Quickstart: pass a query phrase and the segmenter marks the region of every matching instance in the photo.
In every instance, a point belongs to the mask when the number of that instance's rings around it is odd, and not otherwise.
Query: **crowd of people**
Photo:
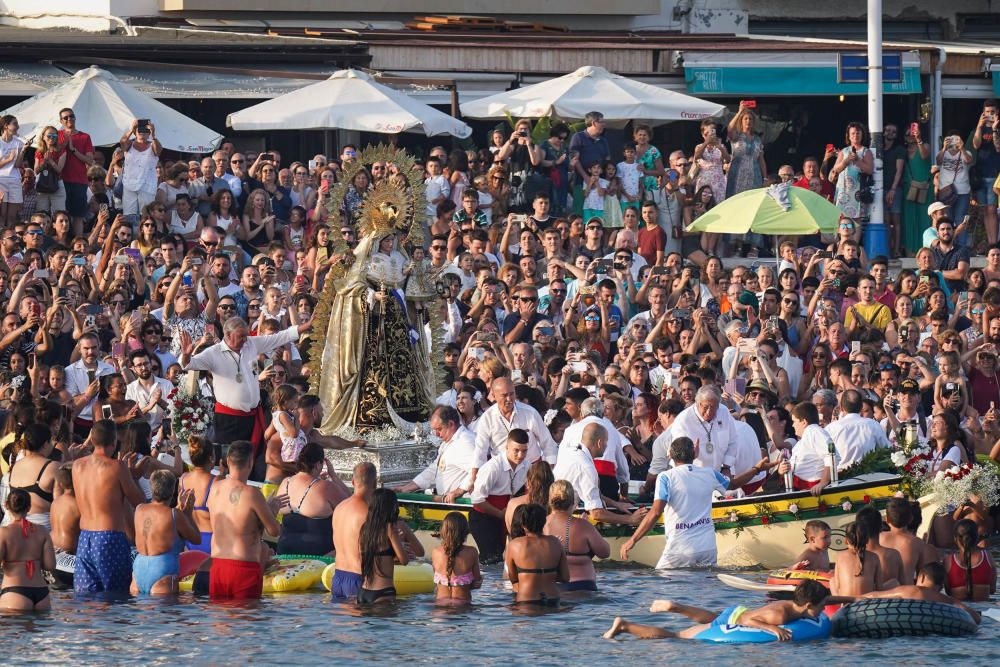
[[[865,126],[851,122],[842,149],[830,144],[814,158],[770,172],[752,106],[742,104],[725,127],[716,118],[701,122],[701,144],[660,152],[650,127],[636,123],[620,155],[612,155],[602,114],[592,111],[579,131],[555,122],[542,134],[528,119],[492,132],[484,150],[432,148],[417,163],[424,171],[427,207],[415,216],[427,233],[427,247],[405,248],[409,262],[425,267],[440,296],[445,377],[429,426],[441,444],[432,466],[396,489],[376,488],[374,467],[359,465],[351,489],[332,473],[323,450],[365,446],[365,442],[321,433],[323,405],[309,390],[309,362],[325,342],[310,330],[328,273],[344,259],[336,248],[359,243],[358,214],[367,192],[399,171],[391,161],[360,165],[357,146],[287,164],[278,151],[242,152],[231,139],[200,160],[168,160],[150,119],[135,119],[109,154],[96,150],[70,108],[29,147],[17,135],[17,118],[0,118],[0,290],[5,308],[0,335],[0,399],[8,417],[0,444],[7,527],[0,540],[5,576],[25,585],[0,592],[0,606],[43,608],[40,571],[72,561],[77,592],[169,592],[176,589],[179,553],[186,549],[209,552],[199,584],[216,599],[257,597],[271,552],[261,536],[275,537],[278,553],[337,554],[334,597],[370,602],[393,597],[392,568],[424,552],[399,515],[396,491],[424,491],[447,503],[466,497],[472,511],[448,515],[432,557],[439,598],[466,600],[482,579],[478,564],[504,561],[518,601],[546,606],[558,601],[560,588],[596,589],[592,558],[611,554],[606,540],[572,512],[580,504],[593,520],[635,526],[622,559],[663,515],[668,535],[659,567],[702,566],[716,562],[711,498],[797,489],[818,494],[877,448],[895,448],[908,427],[933,451],[928,476],[974,461],[978,453],[1000,461],[1000,265],[994,181],[1000,170],[1000,119],[995,101],[987,101],[968,141],[951,132],[933,160],[918,124],[886,127],[885,200],[894,256],[915,253],[918,269],[890,272],[890,257],[867,257],[859,242],[871,200],[872,155]],[[726,198],[771,183],[810,188],[842,210],[837,235],[777,238],[686,233],[685,226]],[[170,395],[186,380],[215,402],[212,428],[181,441],[171,430]],[[952,549],[956,526],[984,538],[994,533],[994,509],[974,500],[936,521],[928,544]],[[354,174],[342,202],[330,200],[346,167]],[[972,269],[971,257],[982,253],[987,266]],[[780,260],[762,260],[773,242]]]

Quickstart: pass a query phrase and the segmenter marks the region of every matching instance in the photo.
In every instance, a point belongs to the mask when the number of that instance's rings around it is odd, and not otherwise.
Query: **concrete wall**
[[[0,0],[0,24],[36,29],[55,28],[68,28],[94,32],[107,31],[121,26],[123,21],[132,16],[150,16],[158,14],[158,0]]]
[[[806,20],[811,19],[864,21],[867,14],[867,0],[840,0],[836,2],[817,2],[813,0],[696,0],[696,6],[737,7],[746,11],[755,19]],[[948,21],[953,32],[958,28],[957,16],[963,14],[995,14],[1000,12],[1000,5],[990,0],[949,0],[945,2],[932,2],[928,0],[882,0],[884,18],[903,21]]]

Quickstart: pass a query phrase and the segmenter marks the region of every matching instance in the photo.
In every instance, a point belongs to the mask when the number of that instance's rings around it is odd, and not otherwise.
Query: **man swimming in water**
[[[138,475],[137,458],[133,453],[125,463],[114,458],[116,443],[116,425],[110,420],[100,420],[93,425],[89,438],[94,452],[73,462],[72,479],[80,515],[80,531],[76,554],[77,558],[74,576],[74,590],[78,593],[95,593],[100,592],[127,594],[132,580],[131,546],[126,536],[126,515],[124,509],[125,500],[135,506],[145,502],[145,496],[134,481]]]
[[[730,607],[719,614],[668,600],[655,600],[650,608],[650,612],[673,612],[682,614],[699,624],[677,632],[669,631],[658,627],[631,623],[620,617],[616,617],[610,629],[604,634],[604,638],[611,639],[624,631],[640,639],[662,639],[667,638],[692,639],[713,625],[738,625],[765,630],[775,635],[779,641],[786,641],[792,638],[791,631],[781,626],[803,618],[816,618],[821,614],[830,594],[828,589],[816,580],[804,580],[796,586],[792,600],[773,602],[756,609],[747,609],[741,606]]]
[[[367,516],[369,504],[376,486],[376,469],[371,462],[363,462],[354,466],[352,482],[355,491],[352,496],[338,504],[333,513],[332,518],[336,566],[331,588],[332,601],[342,601],[346,599],[356,599],[363,582],[361,571],[360,533]]]

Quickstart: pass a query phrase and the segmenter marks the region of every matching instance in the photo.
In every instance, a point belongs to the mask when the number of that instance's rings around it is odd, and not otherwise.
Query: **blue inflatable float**
[[[765,630],[739,625],[730,625],[723,619],[729,619],[732,611],[736,608],[729,608],[719,615],[716,621],[693,638],[698,640],[719,643],[764,643],[777,641],[777,637],[772,633]],[[823,613],[816,619],[805,618],[780,626],[792,632],[791,641],[809,641],[829,638],[832,627],[830,619]]]

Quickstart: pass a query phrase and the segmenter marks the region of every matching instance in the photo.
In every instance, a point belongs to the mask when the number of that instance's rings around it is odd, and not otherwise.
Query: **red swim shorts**
[[[211,600],[237,600],[258,599],[262,596],[263,578],[263,571],[259,562],[251,562],[228,559],[213,558],[211,563],[209,591]]]

